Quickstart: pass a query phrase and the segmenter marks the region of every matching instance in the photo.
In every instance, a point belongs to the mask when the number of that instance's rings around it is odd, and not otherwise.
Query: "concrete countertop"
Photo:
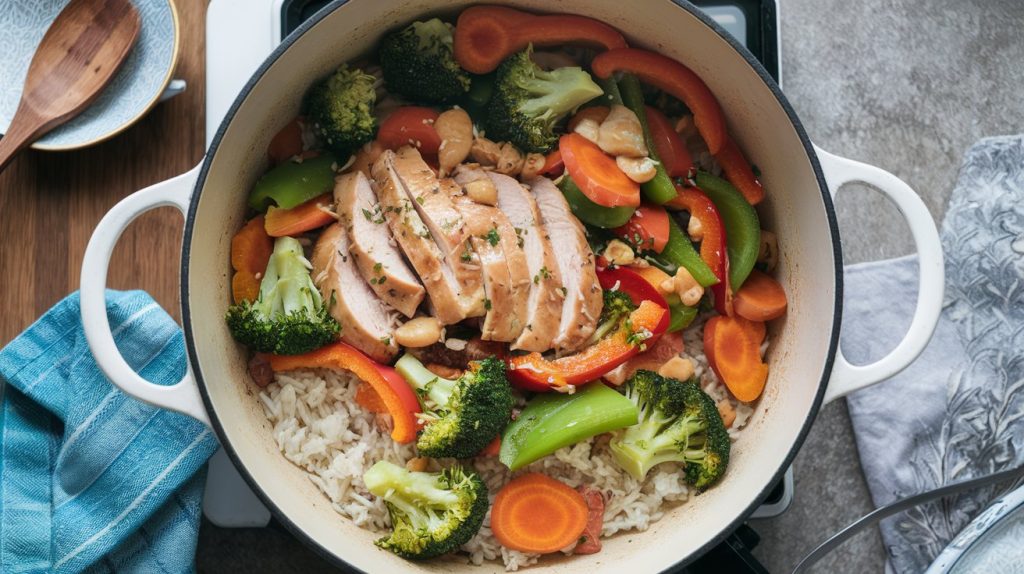
[[[935,218],[940,221],[964,150],[980,137],[1024,132],[1024,3],[1017,0],[859,0],[780,0],[785,92],[815,142],[829,151],[882,167],[902,178],[922,195]],[[824,407],[795,463],[795,498],[790,510],[778,518],[751,522],[763,538],[755,553],[771,572],[786,572],[821,540],[872,509],[860,466],[844,400]],[[327,564],[281,529],[224,530],[204,522],[199,541],[197,567],[199,572],[329,572]],[[852,263],[912,253],[912,241],[895,210],[867,188],[849,185],[839,196],[838,209],[846,262]],[[876,529],[870,529],[820,561],[815,572],[882,572],[886,553]]]

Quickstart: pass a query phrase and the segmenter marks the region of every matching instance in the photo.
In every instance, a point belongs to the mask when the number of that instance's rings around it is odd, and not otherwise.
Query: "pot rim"
[[[243,479],[272,514],[289,532],[332,565],[343,569],[362,572],[342,557],[329,551],[289,518],[260,487],[230,444],[208,393],[196,353],[190,312],[188,279],[189,275],[191,243],[198,204],[211,164],[226,131],[240,107],[273,64],[307,31],[351,0],[334,0],[305,21],[282,41],[261,64],[238,94],[222,121],[203,159],[202,167],[195,183],[184,225],[181,262],[180,287],[183,329],[189,363],[211,423],[223,448]],[[783,461],[750,504],[722,530],[691,554],[681,558],[664,570],[677,570],[689,564],[720,543],[745,521],[767,497],[792,463],[803,444],[821,407],[838,348],[843,298],[843,264],[838,224],[833,201],[814,148],[801,122],[779,86],[757,59],[731,35],[693,4],[685,0],[670,0],[679,8],[689,13],[729,44],[767,86],[794,128],[810,163],[824,204],[832,244],[835,288],[833,320],[828,349],[817,391],[806,419]]]

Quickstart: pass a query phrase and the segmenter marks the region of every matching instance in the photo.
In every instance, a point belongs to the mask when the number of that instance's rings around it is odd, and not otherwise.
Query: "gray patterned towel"
[[[1024,135],[982,139],[967,152],[941,231],[946,261],[946,300],[936,334],[920,359],[902,373],[888,381],[850,396],[848,402],[862,465],[876,506],[948,483],[983,475],[1024,463],[1024,381]],[[914,256],[887,261],[849,266],[846,270],[842,348],[852,363],[866,363],[881,357],[896,344],[909,324],[916,296],[917,264]],[[1014,485],[1003,485],[950,498],[909,511],[882,522],[881,533],[890,557],[889,568],[900,574],[921,573],[961,529],[993,499]]]

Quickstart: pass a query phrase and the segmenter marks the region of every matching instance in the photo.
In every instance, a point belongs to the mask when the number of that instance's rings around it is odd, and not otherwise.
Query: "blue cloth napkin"
[[[941,230],[946,266],[946,300],[935,335],[920,358],[906,370],[887,381],[847,397],[862,465],[874,503],[879,506],[938,486],[1014,467],[1024,462],[1024,320],[1024,135],[981,139],[967,152]],[[879,358],[894,347],[909,326],[917,290],[917,260],[908,257],[846,267],[842,349],[852,363],[865,363]],[[881,533],[890,557],[888,569],[901,574],[916,574],[925,570],[940,552],[982,509],[1015,485],[1001,485],[951,497],[904,512],[881,523]]]
[[[81,324],[79,298],[76,292],[60,302],[0,352],[0,374],[5,382],[0,415],[0,572],[7,574],[21,572],[192,572],[200,518],[205,462],[218,446],[213,433],[199,421],[136,401],[117,390],[98,369],[88,349]],[[186,362],[182,333],[172,319],[144,292],[107,292],[107,309],[116,342],[130,365],[153,383],[174,384],[184,374]]]

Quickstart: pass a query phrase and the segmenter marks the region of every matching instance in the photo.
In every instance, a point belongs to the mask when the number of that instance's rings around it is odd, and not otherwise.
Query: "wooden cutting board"
[[[177,4],[181,27],[180,57],[175,77],[186,79],[189,88],[182,94],[155,107],[148,116],[117,137],[93,147],[69,152],[43,152],[26,149],[0,176],[0,273],[3,277],[3,287],[0,291],[0,347],[9,342],[56,302],[78,288],[81,262],[88,239],[101,217],[122,198],[139,189],[181,173],[198,164],[204,153],[205,55],[205,26],[206,0],[179,0]],[[183,217],[169,206],[146,214],[127,228],[111,261],[108,286],[115,289],[145,289],[178,321],[178,269]]]

